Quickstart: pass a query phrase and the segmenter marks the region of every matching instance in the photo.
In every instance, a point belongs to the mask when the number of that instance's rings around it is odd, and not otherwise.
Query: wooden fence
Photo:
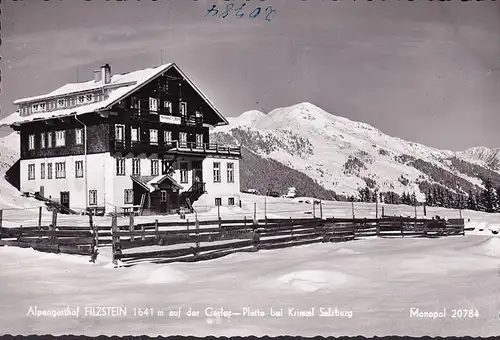
[[[17,228],[2,228],[2,210],[0,210],[0,246],[13,246],[33,249],[45,252],[88,255],[93,263],[97,259],[99,246],[112,245],[113,262],[117,265],[119,261],[126,266],[142,261],[161,263],[179,261],[190,262],[216,258],[237,252],[254,252],[259,250],[283,248],[322,242],[342,242],[368,237],[435,237],[464,234],[464,219],[435,220],[395,217],[376,219],[329,218],[271,219],[256,220],[246,219],[199,221],[155,222],[136,224],[133,215],[129,216],[129,225],[117,226],[117,216],[112,216],[110,225],[97,227],[89,214],[89,226],[60,226],[57,222],[57,212],[53,211],[51,225],[41,226],[41,207],[37,226],[21,226]]]
[[[57,220],[57,212],[52,210],[52,222],[47,226],[42,226],[41,221],[41,208],[40,206],[38,226],[22,226],[15,228],[6,228],[2,227],[0,222],[0,246],[12,246],[24,248],[32,248],[39,251],[53,253],[61,253],[82,255],[86,255],[90,256],[90,261],[94,263],[98,254],[97,250],[99,239],[99,235],[98,226],[94,224],[92,215],[89,215],[89,227],[83,226],[82,227],[58,225]],[[2,212],[0,209],[0,221],[2,220]],[[108,233],[110,238],[112,233]],[[107,229],[112,230],[109,226]]]
[[[464,235],[464,219],[458,219],[445,221],[407,218],[359,219],[269,219],[254,221],[245,219],[241,220],[187,221],[183,223],[175,222],[159,222],[135,224],[132,215],[128,226],[118,226],[116,217],[112,217],[112,242],[113,262],[117,265],[120,260],[123,266],[129,266],[144,261],[158,263],[181,262],[191,262],[216,258],[238,252],[254,252],[266,249],[276,249],[322,242],[336,242],[349,241],[366,237],[436,237],[452,235]]]

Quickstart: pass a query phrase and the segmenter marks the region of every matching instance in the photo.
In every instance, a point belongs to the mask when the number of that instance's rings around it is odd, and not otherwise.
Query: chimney
[[[109,64],[105,64],[104,66],[101,66],[102,80],[103,84],[109,84],[111,80],[111,68]]]
[[[102,73],[101,70],[94,70],[94,79],[96,83],[99,82],[101,82],[102,77]]]

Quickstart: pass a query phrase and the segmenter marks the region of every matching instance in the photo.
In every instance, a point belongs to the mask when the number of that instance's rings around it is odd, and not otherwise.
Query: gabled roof
[[[150,176],[142,176],[130,175],[131,179],[138,184],[142,186],[142,187],[150,192],[154,192],[156,190],[154,186],[155,185],[159,184],[165,180],[168,180],[171,184],[172,186],[177,188],[177,189],[181,190],[184,188],[176,182],[172,177],[168,175]]]
[[[34,102],[65,97],[71,95],[83,94],[90,91],[102,89],[109,89],[109,97],[103,101],[77,107],[33,114],[26,116],[20,116],[20,112],[17,111],[6,117],[0,120],[0,126],[13,125],[17,125],[37,120],[44,120],[55,118],[64,117],[108,110],[115,104],[163,74],[166,71],[172,68],[179,72],[182,76],[205,101],[224,122],[216,125],[227,125],[228,122],[212,103],[175,63],[169,63],[153,68],[135,71],[129,73],[113,75],[109,84],[96,83],[94,80],[80,83],[69,83],[47,94],[33,97],[23,98],[15,101],[14,104]]]

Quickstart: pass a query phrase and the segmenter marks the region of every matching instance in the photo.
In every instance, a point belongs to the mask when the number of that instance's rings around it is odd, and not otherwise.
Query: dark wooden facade
[[[189,145],[196,143],[196,134],[203,134],[203,142],[207,148],[219,148],[209,144],[209,127],[203,124],[215,125],[224,121],[182,76],[178,71],[172,68],[146,85],[121,100],[104,113],[88,113],[77,117],[87,126],[88,141],[87,150],[88,154],[108,152],[132,153],[161,154],[169,153],[169,147],[165,145],[164,136],[164,131],[171,131],[173,141],[179,140],[179,132],[186,132]],[[76,129],[82,129],[83,125],[72,116],[60,118],[55,118],[30,122],[13,128],[20,131],[21,143],[20,155],[22,159],[79,155],[84,154],[84,145],[75,145]],[[65,130],[65,146],[55,147],[55,134],[52,139],[53,146],[42,148],[40,141],[42,132],[54,132],[60,130]],[[181,124],[171,124],[160,122],[160,115],[176,116],[181,119]],[[125,126],[123,140],[115,140],[115,124],[121,124]],[[139,127],[140,134],[139,141],[132,143],[131,138],[131,127]],[[156,129],[158,133],[158,145],[150,144],[150,129]],[[157,98],[158,112],[150,112],[150,98]],[[180,108],[180,102],[187,102],[187,114],[181,118]],[[35,148],[29,151],[29,143],[28,139],[30,134],[35,134]],[[170,112],[164,105],[165,100],[170,102],[172,107]],[[196,150],[197,155],[204,154],[203,150]]]

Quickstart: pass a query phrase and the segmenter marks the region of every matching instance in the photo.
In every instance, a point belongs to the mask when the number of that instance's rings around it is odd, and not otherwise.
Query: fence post
[[[41,239],[41,228],[42,212],[42,206],[40,206],[39,209],[38,227],[38,238]]]
[[[354,201],[351,201],[352,211],[352,218],[355,219],[354,205]]]
[[[384,207],[383,205],[382,208],[382,213],[381,217],[384,217],[385,216]]]
[[[254,223],[255,225],[257,220],[256,217],[256,202],[254,202],[254,212],[253,217]]]
[[[403,227],[404,227],[403,217],[400,217],[400,222],[401,236],[404,237]]]
[[[158,219],[155,219],[155,236],[157,240],[159,237],[159,230]]]
[[[121,255],[120,246],[120,237],[116,234],[118,231],[117,221],[117,217],[115,213],[112,216],[112,263],[117,266],[117,255]]]
[[[378,194],[375,201],[376,205],[376,219],[378,219]]]
[[[320,200],[320,218],[323,219],[323,215],[322,204],[322,200]]]
[[[316,212],[315,208],[316,204],[314,200],[313,201],[313,219],[317,218],[316,217]]]
[[[264,197],[264,217],[265,227],[267,227],[267,199],[268,198]]]
[[[52,212],[52,222],[51,226],[50,231],[55,232],[55,231],[57,224],[57,212],[58,211],[54,210]],[[55,236],[52,236],[49,238],[53,240],[57,238]]]
[[[130,214],[129,217],[129,230],[132,234],[135,230],[134,223],[134,218],[133,214]],[[134,241],[134,235],[133,237],[131,234],[130,239],[131,242]]]
[[[0,209],[0,228],[2,228],[3,213],[3,210]]]
[[[377,220],[376,225],[376,236],[379,237],[380,237],[380,220]]]
[[[199,247],[199,221],[197,217],[197,215],[195,212],[195,226],[196,240],[195,245],[198,250]],[[198,253],[198,251],[195,252]]]
[[[220,229],[221,227],[221,222],[220,209],[220,205],[217,205],[218,211],[218,225]]]
[[[143,224],[141,227],[142,237],[141,235],[141,240],[143,240],[144,242],[145,238],[145,228]]]
[[[95,257],[94,255],[96,251],[96,246],[97,242],[96,238],[96,231],[93,225],[92,212],[89,212],[89,224],[90,232],[92,233],[93,237],[92,236],[91,252],[90,256],[91,256],[90,262],[96,263],[95,262]]]
[[[244,216],[244,227],[246,230],[247,221],[246,220],[246,216]]]

